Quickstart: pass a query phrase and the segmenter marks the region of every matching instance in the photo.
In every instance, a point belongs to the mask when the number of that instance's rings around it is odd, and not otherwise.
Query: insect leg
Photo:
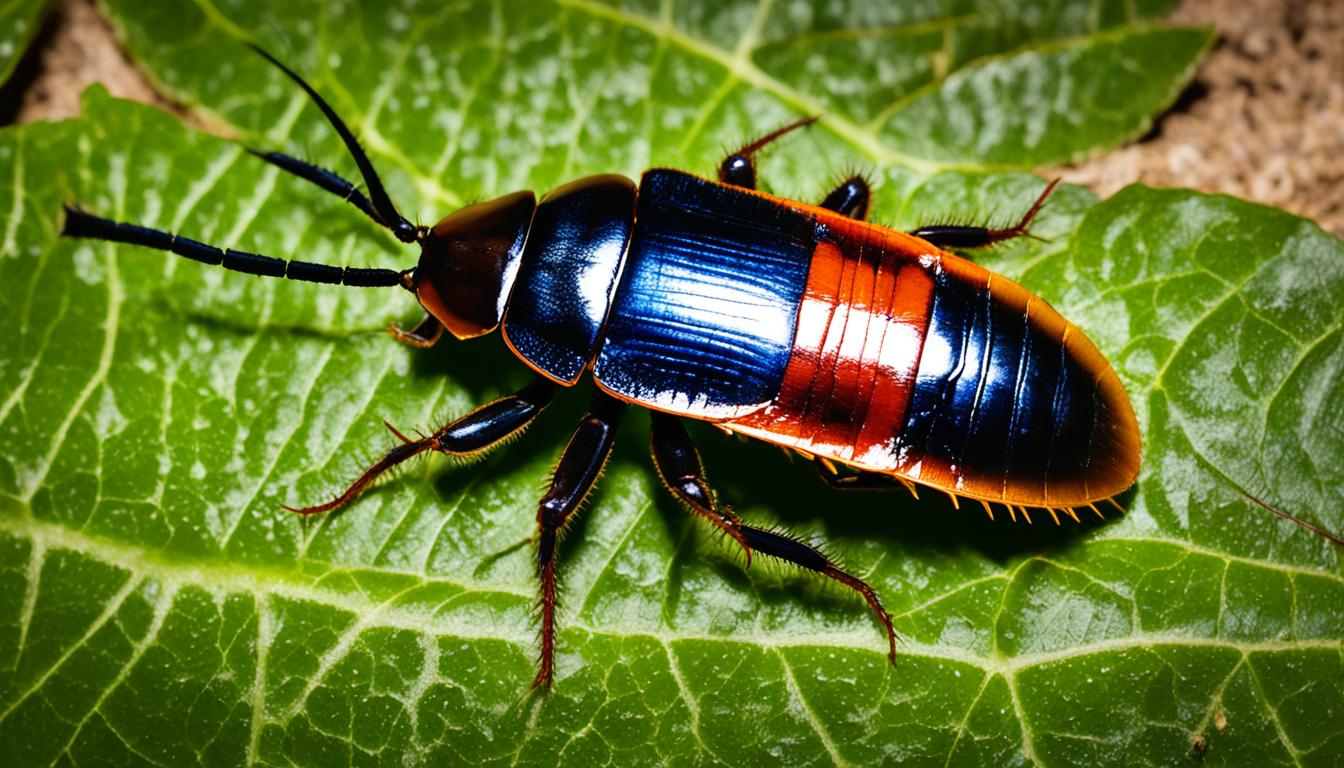
[[[866,220],[869,211],[870,197],[870,185],[863,176],[855,174],[844,181],[828,194],[819,206],[839,213],[847,217],[859,220]]]
[[[985,227],[942,225],[921,227],[909,233],[939,247],[970,248],[982,247],[1017,237],[1030,236],[1029,226],[1059,182],[1058,178],[1049,183],[1030,208],[1014,226],[1003,229],[992,229]]]
[[[406,331],[395,325],[388,327],[389,331],[397,341],[416,348],[425,349],[432,347],[441,337],[444,329],[441,323],[429,313],[425,313],[421,321],[411,331]]]
[[[652,444],[655,461],[660,476],[669,488],[698,515],[707,519],[741,544],[746,552],[749,564],[753,550],[821,574],[844,584],[862,595],[884,628],[889,642],[889,657],[894,663],[896,637],[891,620],[876,593],[868,584],[846,572],[816,548],[787,534],[742,524],[739,518],[728,510],[718,508],[706,483],[699,455],[690,440],[679,418],[654,412]]]
[[[819,118],[813,116],[802,118],[768,133],[755,140],[748,143],[724,159],[718,168],[718,178],[723,183],[755,190],[757,184],[756,171],[753,158],[757,152],[773,141],[792,131],[813,124]]]
[[[533,689],[550,686],[554,673],[556,578],[556,549],[559,536],[595,483],[610,453],[620,416],[626,407],[623,403],[599,391],[594,398],[586,415],[566,446],[557,465],[549,488],[539,504],[537,517],[539,530],[537,570],[541,584],[540,605],[542,614],[541,647],[538,673],[533,683]]]
[[[892,476],[870,471],[862,471],[852,474],[841,473],[830,461],[817,460],[813,462],[819,475],[831,487],[843,490],[887,490],[892,488],[901,487],[909,488],[909,482]]]
[[[402,442],[369,468],[340,495],[327,503],[299,508],[284,506],[287,510],[302,515],[321,513],[340,508],[354,499],[383,473],[413,457],[430,450],[462,457],[484,451],[517,434],[551,402],[555,387],[551,381],[540,378],[514,395],[494,401],[447,425],[430,436],[412,440],[391,426],[386,425]]]
[[[798,539],[783,533],[743,525],[739,529],[749,547],[756,551],[821,574],[842,583],[859,593],[865,600],[885,630],[889,645],[889,659],[895,664],[896,652],[896,636],[891,619],[874,590],[864,581],[846,572],[816,548]]]
[[[516,394],[493,401],[444,427],[431,436],[436,451],[452,456],[470,456],[487,450],[520,433],[552,401],[556,384],[539,376]]]
[[[706,520],[739,543],[745,552],[747,564],[751,564],[751,552],[740,529],[741,520],[728,509],[717,504],[706,480],[700,456],[690,439],[680,418],[666,413],[652,412],[651,448],[656,470],[666,487],[696,515]]]

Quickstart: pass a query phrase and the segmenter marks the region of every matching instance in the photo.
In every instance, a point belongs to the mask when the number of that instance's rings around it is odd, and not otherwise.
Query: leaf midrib
[[[397,596],[431,584],[453,586],[477,595],[501,595],[524,608],[532,602],[532,592],[376,569],[345,570],[334,567],[326,574],[299,573],[279,567],[269,568],[243,563],[220,563],[174,557],[159,551],[97,537],[50,522],[12,517],[0,518],[0,532],[26,539],[34,544],[35,556],[46,556],[57,550],[71,551],[128,572],[136,582],[153,579],[174,593],[188,586],[208,592],[246,593],[258,598],[274,596],[331,607],[359,617],[378,612],[369,625],[437,635],[502,641],[530,648],[531,634],[499,631],[500,627],[447,621],[430,610],[392,604]],[[1011,675],[1028,668],[1109,651],[1178,647],[1225,649],[1243,655],[1305,650],[1341,650],[1344,639],[1242,641],[1171,634],[1137,632],[1126,637],[1101,640],[1057,650],[1036,651],[1012,657],[979,657],[949,646],[904,642],[902,656],[961,663],[989,674]],[[671,631],[651,631],[646,627],[591,626],[572,616],[565,626],[590,635],[614,637],[648,637],[666,646],[688,642],[704,642],[774,649],[821,648],[868,652],[876,657],[885,655],[865,626],[850,632],[799,633],[780,636],[751,633],[719,636]],[[314,586],[328,574],[380,572],[417,578],[419,583],[381,600],[362,599],[360,592],[346,593]],[[1306,571],[1309,575],[1329,580],[1344,581],[1334,574]],[[1144,540],[1181,548],[1180,541]],[[1280,564],[1252,561],[1261,567],[1277,570]]]

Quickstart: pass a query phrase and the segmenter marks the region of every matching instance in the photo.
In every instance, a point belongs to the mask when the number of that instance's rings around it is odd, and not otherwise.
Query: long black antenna
[[[412,270],[401,271],[377,268],[338,267],[299,261],[288,261],[253,253],[219,248],[165,231],[99,217],[66,205],[62,235],[127,243],[169,252],[196,261],[243,273],[318,283],[365,287],[412,286]],[[340,136],[357,163],[369,191],[367,198],[350,182],[323,168],[283,154],[248,151],[277,166],[342,197],[407,244],[421,240],[422,231],[402,216],[389,198],[367,156],[347,127],[325,100],[299,76],[260,47],[251,45],[254,50],[277,67],[307,92]]]
[[[174,253],[185,258],[239,272],[261,276],[286,278],[300,281],[361,287],[388,287],[409,284],[404,273],[393,269],[340,267],[297,261],[289,261],[247,252],[223,249],[163,231],[128,223],[120,223],[83,212],[66,205],[62,235],[127,243]]]
[[[306,92],[323,113],[341,138],[356,162],[368,190],[368,200],[372,214],[350,193],[359,194],[349,183],[330,172],[300,160],[276,153],[254,153],[288,171],[344,196],[393,232],[398,239],[406,243],[417,242],[421,236],[421,230],[402,216],[387,194],[378,175],[358,141],[328,103],[301,77],[259,46],[249,43],[250,47],[282,71]]]
[[[379,225],[386,228],[386,225],[374,209],[370,200],[351,182],[327,169],[282,153],[261,151],[248,147],[244,147],[249,153],[290,173],[311,182],[325,190],[338,196],[350,203]]]

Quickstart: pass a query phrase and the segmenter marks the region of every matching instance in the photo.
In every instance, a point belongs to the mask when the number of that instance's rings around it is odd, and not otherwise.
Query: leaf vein
[[[776,648],[775,653],[780,661],[784,674],[784,681],[790,696],[799,706],[805,719],[814,730],[834,765],[844,768],[851,765],[840,752],[836,744],[803,695],[800,689],[792,666],[783,650]]]

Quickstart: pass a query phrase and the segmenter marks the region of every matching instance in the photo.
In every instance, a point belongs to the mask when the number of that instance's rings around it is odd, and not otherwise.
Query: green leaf
[[[1111,33],[1088,36],[974,64],[893,106],[877,117],[880,137],[913,156],[945,163],[1016,166],[1073,161],[1138,136],[1151,127],[1152,116],[1171,105],[1193,73],[1200,54],[1213,42],[1213,36],[1204,30],[1124,28]]]
[[[29,41],[37,31],[39,19],[46,4],[38,0],[7,0],[0,3],[0,85],[6,82],[26,49]]]
[[[343,203],[161,113],[91,92],[84,119],[0,133],[0,319],[0,644],[0,751],[14,763],[301,764],[760,764],[1183,764],[1202,735],[1208,763],[1333,765],[1343,760],[1344,568],[1329,545],[1255,507],[1247,492],[1338,531],[1344,524],[1341,319],[1344,246],[1305,220],[1227,198],[1133,187],[1102,203],[1077,187],[1059,190],[1030,240],[996,249],[981,258],[1039,293],[1085,329],[1117,366],[1144,424],[1145,466],[1124,514],[1107,522],[1014,524],[938,498],[836,494],[771,447],[694,429],[717,489],[745,517],[819,535],[881,591],[905,640],[895,668],[871,619],[850,595],[762,563],[749,570],[665,495],[646,461],[647,417],[630,414],[603,482],[562,547],[561,676],[549,697],[526,697],[534,656],[532,537],[538,492],[591,390],[566,391],[526,436],[472,466],[431,461],[379,486],[342,514],[302,523],[278,507],[326,498],[392,441],[378,422],[430,426],[524,384],[530,377],[495,338],[412,352],[388,341],[381,328],[417,316],[407,295],[250,279],[144,250],[57,239],[61,202],[245,250],[336,264],[403,268],[415,257]],[[1032,176],[966,172],[999,157],[945,159],[863,127],[924,76],[953,87],[1001,61],[1041,61],[1041,51],[1113,46],[1159,34],[1125,16],[1126,6],[1061,2],[1011,14],[990,4],[956,13],[909,4],[877,10],[695,4],[613,8],[579,3],[414,9],[111,4],[137,58],[172,92],[258,145],[288,148],[351,175],[351,164],[302,95],[230,38],[254,34],[315,81],[365,138],[397,201],[428,222],[466,200],[588,173],[665,163],[710,172],[724,145],[824,105],[823,126],[779,145],[761,171],[778,192],[816,200],[836,171],[862,157],[877,165],[879,219],[901,226],[958,216],[1012,218],[1041,187]],[[877,26],[900,38],[921,27],[957,30],[943,64],[920,76],[917,47],[890,72],[830,39]],[[1120,142],[1138,123],[1104,119],[1068,101],[1011,106],[1088,123],[1044,141],[1052,158]],[[1174,93],[1188,64],[1142,76],[1148,93]],[[828,86],[855,57],[860,78]]]

